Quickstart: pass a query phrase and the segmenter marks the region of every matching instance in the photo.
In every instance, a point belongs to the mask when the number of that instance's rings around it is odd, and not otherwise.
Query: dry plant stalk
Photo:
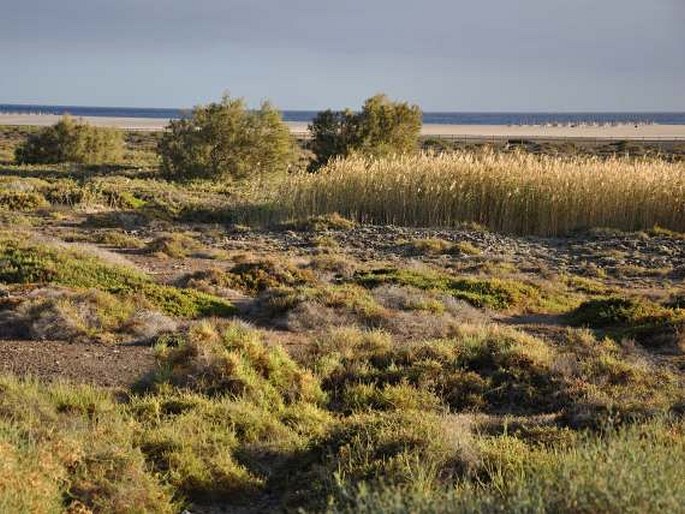
[[[676,231],[685,231],[685,163],[673,163],[655,158],[633,159],[619,158],[539,156],[521,152],[505,154],[487,151],[476,153],[461,152],[441,155],[422,154],[375,160],[356,157],[335,161],[316,174],[297,174],[285,183],[281,198],[289,215],[296,217],[335,212],[362,222],[416,226],[453,226],[463,222],[476,222],[498,231],[520,234],[557,235],[592,227],[609,227],[631,231],[658,226]]]

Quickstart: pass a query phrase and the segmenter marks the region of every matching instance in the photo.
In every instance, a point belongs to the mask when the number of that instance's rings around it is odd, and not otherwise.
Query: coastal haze
[[[244,0],[144,1],[73,0],[65,4],[44,0],[23,0],[0,16],[0,57],[3,63],[0,90],[0,107],[0,124],[44,125],[54,121],[60,105],[100,105],[100,113],[70,112],[93,123],[135,130],[160,130],[177,110],[160,106],[191,106],[211,101],[228,91],[254,107],[267,98],[281,109],[294,132],[303,133],[316,110],[357,108],[365,98],[379,91],[420,106],[425,111],[423,135],[624,138],[681,138],[685,135],[682,52],[685,47],[685,4],[680,0],[617,0],[564,2],[541,0],[471,2],[431,0],[417,4],[381,0],[323,4],[312,0],[248,2]],[[116,112],[116,105],[137,106],[139,113]],[[42,116],[24,117],[27,109]]]
[[[430,0],[418,3],[385,0],[336,2],[216,0],[112,1],[94,0],[25,0],[13,3],[0,18],[0,60],[4,65],[0,83],[0,102],[38,104],[165,106],[189,106],[213,100],[227,90],[254,106],[266,97],[281,109],[315,110],[358,106],[367,97],[379,91],[420,105],[426,111],[685,111],[683,51],[685,47],[685,3],[680,0],[578,0],[571,2],[540,0],[470,2],[447,0]]]

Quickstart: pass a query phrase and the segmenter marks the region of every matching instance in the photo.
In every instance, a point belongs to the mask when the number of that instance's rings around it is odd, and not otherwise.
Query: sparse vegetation
[[[681,165],[654,158],[626,159],[479,153],[369,161],[337,161],[314,177],[249,177],[243,181],[164,181],[151,153],[160,135],[130,135],[122,167],[5,165],[0,177],[0,512],[299,512],[679,512],[683,503],[684,425],[685,249],[679,229]],[[634,234],[607,227],[548,239],[529,234],[559,234],[588,223],[642,229]],[[611,191],[601,189],[594,178],[600,175]],[[396,222],[396,226],[371,225],[367,221]]]
[[[188,317],[196,317],[202,315],[226,315],[234,313],[230,303],[216,297],[190,289],[180,289],[158,284],[145,274],[124,266],[106,263],[91,255],[77,253],[39,245],[31,245],[12,239],[2,239],[0,243],[0,284],[35,285],[55,284],[80,289],[95,288],[133,300],[138,300],[173,315]]]

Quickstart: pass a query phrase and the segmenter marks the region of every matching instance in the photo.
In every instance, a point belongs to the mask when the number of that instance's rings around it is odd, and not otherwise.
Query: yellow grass
[[[659,226],[677,231],[685,231],[685,163],[670,163],[656,158],[646,159],[541,156],[523,153],[504,154],[491,152],[465,153],[438,155],[425,154],[376,160],[354,157],[334,162],[316,174],[298,174],[286,183],[281,196],[290,215],[296,217],[335,212],[363,222],[417,226],[453,226],[463,222],[476,222],[494,230],[522,234],[556,235],[591,227],[610,227],[625,230],[637,230]]]

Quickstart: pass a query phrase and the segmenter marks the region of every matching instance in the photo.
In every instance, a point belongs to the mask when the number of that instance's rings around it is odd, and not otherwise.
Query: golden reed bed
[[[520,234],[558,235],[589,227],[610,227],[625,230],[638,230],[658,226],[680,232],[685,231],[685,163],[672,163],[657,159],[598,158],[586,157],[563,158],[522,153],[504,154],[491,152],[475,153],[464,152],[437,156],[426,154],[372,160],[356,157],[334,162],[316,174],[300,174],[288,180],[281,196],[290,215],[297,216],[336,212],[363,222],[417,226],[453,226],[463,222],[476,222],[498,231]]]

